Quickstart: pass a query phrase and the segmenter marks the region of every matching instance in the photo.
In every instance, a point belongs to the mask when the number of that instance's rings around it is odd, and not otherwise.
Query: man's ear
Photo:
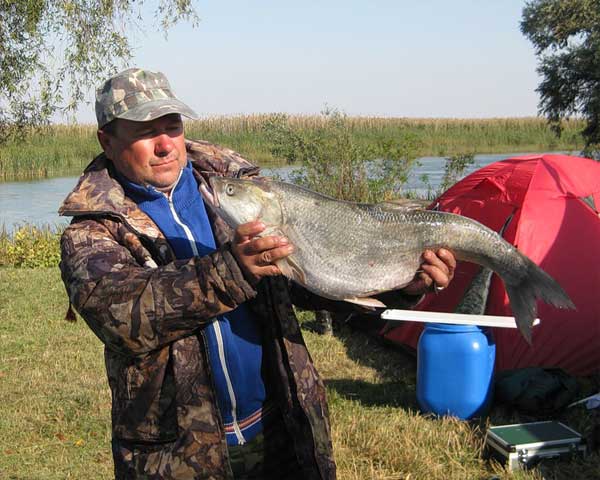
[[[106,157],[110,159],[112,158],[113,144],[113,140],[114,140],[112,136],[101,129],[97,129],[97,137],[100,144],[105,153]]]

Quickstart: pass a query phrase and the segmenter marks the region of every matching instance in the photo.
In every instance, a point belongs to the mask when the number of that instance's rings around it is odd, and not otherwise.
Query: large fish
[[[261,235],[283,235],[296,247],[294,253],[277,264],[283,274],[323,297],[377,307],[386,307],[371,295],[402,288],[412,280],[421,264],[423,250],[443,247],[452,251],[457,259],[476,263],[495,271],[503,280],[518,327],[527,341],[531,344],[531,326],[537,314],[536,298],[558,307],[574,308],[571,300],[556,281],[492,230],[469,218],[449,213],[393,206],[388,204],[363,204],[336,200],[296,185],[267,179],[238,179],[210,177],[211,190],[201,188],[205,197],[232,228],[247,222],[260,219],[267,227]]]

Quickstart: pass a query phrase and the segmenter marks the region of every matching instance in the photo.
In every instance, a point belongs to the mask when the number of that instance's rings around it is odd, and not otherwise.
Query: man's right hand
[[[255,237],[267,228],[261,221],[254,221],[245,224],[239,225],[235,231],[235,235],[232,244],[232,250],[235,257],[246,276],[256,283],[262,278],[266,276],[271,276],[280,275],[281,273],[275,262],[288,256],[294,251],[294,247],[288,241],[285,237],[275,236]]]

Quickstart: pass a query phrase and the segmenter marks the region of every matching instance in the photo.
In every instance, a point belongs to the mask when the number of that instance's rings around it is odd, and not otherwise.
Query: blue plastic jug
[[[483,415],[487,412],[492,398],[494,365],[495,359],[495,344],[490,332],[477,326],[467,325],[439,324],[432,323],[425,326],[418,343],[417,376],[417,400],[423,412],[457,417],[461,419],[468,419]]]

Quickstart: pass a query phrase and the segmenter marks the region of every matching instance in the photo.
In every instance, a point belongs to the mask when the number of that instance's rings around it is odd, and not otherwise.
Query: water
[[[420,197],[424,197],[433,192],[436,192],[442,182],[444,174],[444,168],[446,164],[446,157],[438,157],[431,156],[418,158],[418,166],[413,168],[409,175],[408,181],[403,185],[403,191],[413,193]],[[485,166],[497,161],[520,156],[530,155],[533,153],[511,153],[509,154],[479,154],[474,156],[474,163],[467,168],[461,178]],[[262,175],[272,175],[277,174],[284,180],[289,180],[291,173],[295,170],[299,170],[300,167],[288,166],[272,169],[262,168]],[[543,152],[546,153],[557,153],[571,155],[580,155],[580,152]],[[423,181],[422,177],[426,177],[426,181]],[[540,154],[538,151],[532,154]]]
[[[58,209],[63,200],[76,184],[79,177],[62,177],[42,180],[0,183],[0,229],[3,225],[8,232],[25,223],[39,226],[47,224],[58,226],[68,224],[68,219],[57,214]],[[419,159],[420,165],[413,169],[404,190],[413,192],[419,195],[426,195],[430,186],[434,190],[439,187],[444,173],[445,157],[424,157]],[[475,163],[467,169],[466,174],[496,161],[526,154],[484,154],[475,156]],[[284,166],[278,168],[262,169],[263,175],[272,175],[276,174],[285,180],[289,178],[291,173],[300,167]],[[429,185],[421,180],[422,175],[427,175]]]
[[[57,211],[62,201],[77,183],[78,177],[62,177],[42,180],[0,183],[0,228],[4,227],[9,233],[21,224],[30,224],[39,226],[48,224],[54,226],[64,225],[68,223],[68,218],[58,216]]]

